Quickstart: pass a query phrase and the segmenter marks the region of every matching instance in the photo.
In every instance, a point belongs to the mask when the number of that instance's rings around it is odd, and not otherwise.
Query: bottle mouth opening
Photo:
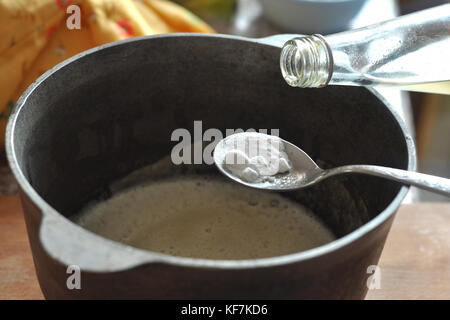
[[[311,87],[316,88],[326,86],[331,78],[333,65],[331,52],[324,38],[319,35],[312,35],[292,39],[285,43],[282,49],[280,60],[280,66],[283,77],[290,86],[306,88]]]
[[[298,69],[295,65],[298,58],[297,56],[296,58],[297,50],[297,46],[290,41],[285,44],[282,50],[281,54],[280,65],[283,77],[290,86],[299,87],[298,80],[301,76],[297,71]]]

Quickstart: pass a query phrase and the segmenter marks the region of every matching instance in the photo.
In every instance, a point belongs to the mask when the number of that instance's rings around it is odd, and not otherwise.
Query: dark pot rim
[[[175,33],[170,34],[139,37],[123,40],[96,47],[78,54],[60,63],[42,75],[22,94],[9,118],[6,131],[6,154],[11,169],[20,187],[29,198],[42,212],[42,218],[39,233],[40,240],[49,255],[58,261],[66,265],[72,264],[77,253],[72,251],[69,245],[63,241],[56,241],[58,236],[80,240],[84,243],[84,248],[92,251],[92,258],[81,257],[80,267],[84,270],[96,272],[117,271],[133,268],[150,263],[163,263],[187,267],[201,267],[225,269],[243,269],[276,266],[299,262],[323,256],[353,243],[381,225],[395,213],[409,190],[409,186],[403,186],[389,205],[374,218],[367,223],[350,233],[330,243],[305,251],[281,256],[259,259],[237,260],[219,260],[177,257],[135,248],[104,238],[82,228],[61,215],[44,200],[29,183],[18,164],[14,148],[14,132],[18,116],[25,105],[28,98],[39,85],[52,75],[65,67],[74,61],[107,48],[125,45],[133,42],[146,41],[150,39],[175,37],[210,38],[228,39],[269,46],[282,47],[282,39],[286,39],[286,35],[277,36],[259,39],[253,39],[239,36],[211,34]],[[380,100],[392,115],[402,131],[406,143],[408,155],[408,170],[416,170],[416,152],[413,140],[407,129],[405,122],[393,108],[388,101],[373,88],[361,88],[361,90],[368,90]]]

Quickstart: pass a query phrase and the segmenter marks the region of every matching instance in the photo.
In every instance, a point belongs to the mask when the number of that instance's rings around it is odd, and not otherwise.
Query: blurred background
[[[253,37],[263,37],[283,33],[320,33],[324,35],[372,24],[401,15],[447,3],[447,0],[172,0],[203,19],[219,33],[232,34]],[[418,171],[450,178],[450,96],[433,94],[411,92],[403,92],[393,89],[388,89],[381,92],[403,117],[416,139],[419,163]],[[179,12],[172,7],[165,16],[159,11],[155,11],[167,22],[174,16],[176,24],[170,22],[167,30],[178,31],[186,29],[173,29],[174,25],[181,26],[180,21],[189,27],[188,31],[194,31],[192,24],[199,24],[201,20],[195,19],[186,12]],[[3,155],[0,159],[0,194],[16,193],[17,189]],[[415,201],[450,201],[448,198],[413,188],[410,198]],[[118,24],[130,34],[133,21],[119,20]],[[57,0],[59,4],[72,3],[62,0]],[[199,26],[200,30],[209,30],[204,26]],[[5,3],[11,0],[0,0]]]

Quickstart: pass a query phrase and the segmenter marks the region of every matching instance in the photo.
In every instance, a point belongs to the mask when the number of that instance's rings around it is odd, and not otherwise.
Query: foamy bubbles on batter
[[[252,259],[277,256],[304,251],[330,242],[335,239],[332,233],[303,206],[277,194],[250,189],[214,178],[197,176],[170,179],[148,184],[139,185],[116,194],[107,200],[87,207],[74,218],[75,222],[87,229],[104,237],[135,247],[171,255],[198,258],[235,260],[240,259]]]

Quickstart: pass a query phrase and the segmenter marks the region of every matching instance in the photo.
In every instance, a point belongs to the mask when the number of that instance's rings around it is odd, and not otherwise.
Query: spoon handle
[[[325,176],[330,176],[345,173],[358,173],[371,175],[389,179],[405,184],[412,185],[423,189],[441,194],[450,197],[450,179],[424,174],[416,172],[392,168],[370,165],[349,165],[327,170],[326,171]]]

